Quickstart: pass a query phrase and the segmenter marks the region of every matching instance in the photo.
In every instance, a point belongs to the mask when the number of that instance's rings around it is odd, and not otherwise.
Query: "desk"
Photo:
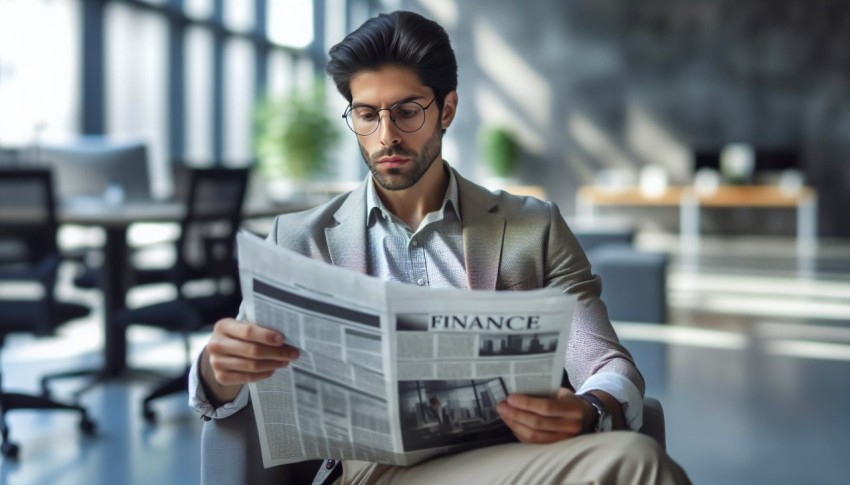
[[[128,289],[128,255],[126,235],[127,228],[133,223],[144,222],[179,222],[185,214],[185,205],[178,202],[144,202],[128,203],[116,206],[87,200],[86,203],[61,205],[57,210],[57,223],[101,227],[105,232],[104,253],[101,280],[101,288],[104,299],[104,365],[101,376],[107,379],[119,377],[126,371],[127,342],[125,328],[114,323],[114,314],[125,306],[125,297]],[[281,205],[267,204],[247,206],[244,212],[245,218],[264,217],[309,208],[298,205]]]
[[[597,215],[599,206],[679,207],[680,217],[680,234],[684,249],[693,250],[698,246],[700,235],[700,225],[701,211],[702,207],[725,208],[794,208],[797,212],[796,231],[798,254],[810,254],[817,246],[817,193],[812,187],[804,187],[796,191],[786,191],[777,186],[721,186],[712,192],[702,193],[691,186],[671,187],[658,194],[652,195],[646,194],[635,187],[629,187],[618,190],[606,190],[592,186],[584,186],[579,189],[576,196],[577,215],[592,221]]]

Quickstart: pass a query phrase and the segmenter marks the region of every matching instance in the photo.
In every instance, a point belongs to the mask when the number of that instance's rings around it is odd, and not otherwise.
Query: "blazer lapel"
[[[365,201],[366,185],[371,179],[367,179],[367,181],[354,190],[334,215],[336,225],[325,228],[325,236],[327,241],[329,254],[333,265],[349,269],[363,274],[367,274],[366,240],[366,205]]]
[[[502,251],[505,226],[505,219],[497,213],[498,209],[494,195],[485,189],[470,182],[462,177],[455,170],[455,175],[458,181],[459,196],[463,229],[463,242],[467,279],[470,289],[495,290],[496,286]]]

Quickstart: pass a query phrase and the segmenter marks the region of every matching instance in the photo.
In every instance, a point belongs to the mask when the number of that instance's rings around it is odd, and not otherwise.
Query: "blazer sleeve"
[[[577,390],[592,375],[602,372],[618,373],[631,381],[643,396],[645,389],[644,380],[627,349],[621,345],[608,317],[607,309],[601,298],[602,282],[598,275],[592,274],[590,264],[582,248],[564,220],[555,204],[547,202],[549,210],[549,232],[546,240],[544,286],[549,287],[559,287],[567,294],[578,295],[577,304],[573,319],[565,362],[565,367],[572,386]]]

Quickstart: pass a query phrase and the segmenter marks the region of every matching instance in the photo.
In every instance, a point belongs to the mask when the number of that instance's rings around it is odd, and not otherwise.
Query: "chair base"
[[[146,396],[143,401],[142,408],[143,417],[148,422],[153,424],[156,420],[156,414],[151,405],[152,401],[167,396],[188,391],[188,381],[189,369],[187,368],[184,373],[177,377],[163,383],[157,387]]]
[[[136,379],[141,379],[150,380],[168,378],[163,373],[150,370],[140,369],[127,369],[116,375],[107,372],[99,368],[97,369],[85,369],[47,375],[41,378],[41,383],[42,397],[50,399],[51,393],[49,386],[51,381],[58,379],[90,377],[89,381],[85,383],[82,387],[74,391],[72,395],[75,402],[79,402],[81,396],[98,385],[106,383],[113,380],[120,380],[124,381]]]
[[[9,459],[17,459],[21,448],[9,440],[9,430],[6,420],[6,413],[18,409],[33,409],[64,410],[77,412],[81,414],[79,425],[80,430],[87,436],[93,436],[96,432],[96,423],[89,418],[86,409],[79,405],[63,403],[42,397],[25,394],[2,392],[0,396],[0,435],[2,435],[2,444],[0,450],[3,456]]]
[[[41,380],[42,398],[51,399],[51,392],[49,386],[51,381],[57,379],[90,377],[89,381],[72,393],[74,401],[78,403],[81,396],[95,387],[114,379],[126,380],[130,379],[165,380],[147,394],[142,403],[142,416],[148,422],[153,424],[156,420],[156,414],[150,405],[154,400],[181,392],[187,392],[189,368],[187,367],[178,377],[172,377],[157,371],[143,369],[128,369],[116,376],[108,374],[100,369],[93,369],[79,370],[45,376]]]

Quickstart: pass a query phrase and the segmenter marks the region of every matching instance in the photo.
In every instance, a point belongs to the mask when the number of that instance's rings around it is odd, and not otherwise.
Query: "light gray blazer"
[[[619,342],[609,320],[606,307],[600,298],[601,278],[592,274],[590,265],[581,247],[567,226],[555,204],[528,197],[520,197],[502,192],[492,192],[465,179],[455,172],[458,184],[465,264],[469,287],[473,289],[524,290],[546,287],[560,287],[566,293],[578,295],[578,304],[574,316],[565,362],[565,368],[575,389],[579,388],[589,376],[601,371],[618,373],[628,378],[643,395],[645,389],[643,378],[637,370],[630,354]],[[362,273],[367,273],[366,196],[368,179],[361,186],[322,205],[306,211],[277,216],[268,238],[272,242],[315,259]]]

